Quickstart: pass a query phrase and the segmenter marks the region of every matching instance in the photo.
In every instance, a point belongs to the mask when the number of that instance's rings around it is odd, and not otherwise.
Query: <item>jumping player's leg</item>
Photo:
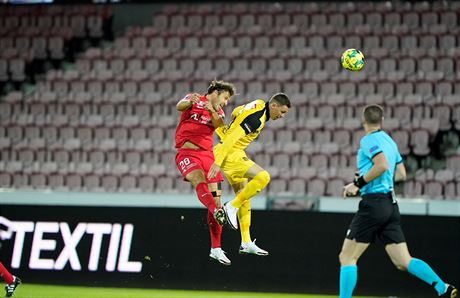
[[[211,240],[211,248],[216,248],[221,247],[221,242],[222,226],[218,223],[214,217],[213,213],[208,210],[207,220],[210,232]],[[208,183],[209,190],[213,196],[214,202],[217,208],[221,208],[221,204],[220,200],[221,194],[221,188],[220,183]]]
[[[251,224],[251,202],[250,200],[246,200],[240,207],[238,210],[238,219],[240,227],[241,238],[243,243],[247,243],[251,242],[250,228]]]
[[[213,182],[209,183],[208,181],[208,188],[213,196],[215,203],[218,208],[221,208],[222,206],[221,204],[222,188],[221,182]]]
[[[222,227],[215,218],[213,214],[208,211],[207,217],[209,229],[210,230],[211,242],[210,258],[215,260],[224,265],[231,265],[231,262],[228,258],[225,253],[221,248],[221,241]],[[221,210],[221,199],[220,199],[222,191],[221,182],[212,182],[207,184],[214,198],[216,206]]]
[[[358,260],[368,247],[371,243],[364,243],[356,242],[356,240],[345,239],[340,253],[339,258],[341,266],[340,273],[340,298],[348,298],[352,297],[353,291],[356,285],[357,281],[357,262]]]
[[[189,181],[195,189],[197,196],[199,200],[210,212],[214,212],[216,208],[213,197],[208,188],[206,179],[205,170],[207,165],[204,163],[207,155],[206,151],[190,150],[187,149],[183,150],[182,149],[177,152],[175,161],[178,169],[181,173],[185,180]]]
[[[449,290],[451,290],[451,297],[456,297],[457,290],[455,288],[449,289],[449,285],[444,282],[434,271],[427,263],[419,259],[414,258],[410,255],[406,242],[401,243],[387,244],[385,247],[385,249],[390,258],[393,263],[399,270],[408,272],[430,285],[435,289],[439,296],[443,295]]]
[[[239,162],[232,162],[239,169],[233,172],[232,176],[240,180],[245,178],[250,180],[236,196],[232,201],[228,202],[224,205],[224,209],[227,215],[227,219],[231,227],[238,230],[238,210],[242,205],[260,192],[267,186],[270,180],[270,176],[268,172],[247,158],[243,151],[242,155],[247,159]],[[226,167],[231,165],[226,165]]]
[[[250,199],[257,194],[268,185],[270,178],[269,174],[262,168],[259,165],[255,164],[245,173],[244,178],[251,180],[249,182],[245,181],[239,185],[239,190],[234,193],[238,196],[243,192],[247,193],[241,196],[248,196],[248,199],[243,202],[239,209],[238,215],[243,243],[247,243],[251,242],[250,230],[251,220],[251,208]]]
[[[251,168],[248,169],[244,175],[244,179],[245,178],[251,179],[250,180],[231,202],[231,205],[236,208],[240,208],[246,200],[249,200],[263,190],[268,184],[270,180],[270,176],[268,172],[258,165],[254,164]]]
[[[244,254],[251,254],[261,256],[268,256],[269,252],[266,250],[261,248],[255,244],[256,240],[252,241],[250,232],[251,220],[251,200],[246,200],[241,206],[238,210],[238,219],[240,227],[241,239],[241,244],[239,249],[239,253]]]
[[[183,177],[192,184],[196,191],[197,196],[201,203],[208,209],[207,214],[208,226],[209,224],[211,239],[211,250],[209,256],[214,259],[225,265],[229,265],[232,264],[220,247],[221,232],[222,232],[221,226],[225,221],[225,214],[218,201],[216,205],[215,196],[218,197],[218,189],[217,182],[223,181],[220,173],[214,180],[208,181],[206,178],[210,165],[214,162],[214,158],[212,152],[193,150],[179,150],[176,156],[176,164]],[[214,190],[215,195],[212,194]]]
[[[4,266],[0,261],[0,275],[3,280],[4,280],[6,284],[5,289],[6,293],[5,297],[11,297],[14,293],[19,284],[21,284],[21,280],[17,277],[11,274]]]
[[[190,172],[185,176],[186,180],[190,182],[195,189],[198,198],[203,205],[207,208],[209,212],[214,213],[217,208],[215,203],[214,198],[210,191],[206,182],[205,173],[201,170],[197,169]]]
[[[14,279],[13,275],[4,267],[3,263],[0,262],[0,274],[1,278],[5,281],[6,284],[10,284],[13,283]]]
[[[251,242],[250,230],[251,220],[251,213],[250,200],[246,200],[241,206],[238,210],[238,219],[239,223],[242,242],[247,243]],[[247,184],[248,183],[247,179],[246,179],[241,182],[236,184],[232,185],[235,195],[238,195],[244,188]]]
[[[239,225],[240,226],[241,238],[242,239],[240,249],[239,247],[239,252],[243,254],[252,254],[260,256],[266,256],[270,254],[265,250],[257,246],[254,241],[251,240],[250,230],[251,222],[251,200],[247,198],[243,203],[238,209],[237,213]],[[248,178],[252,179],[264,170],[256,164],[251,164],[247,170],[243,172],[243,177],[232,177],[238,179],[230,179],[234,191],[237,196],[248,187],[252,180],[248,183]]]

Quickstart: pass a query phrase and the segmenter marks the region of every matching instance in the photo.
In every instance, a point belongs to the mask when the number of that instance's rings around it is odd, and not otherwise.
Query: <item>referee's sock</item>
[[[407,268],[408,272],[427,283],[433,286],[437,292],[439,296],[443,295],[446,291],[446,285],[427,263],[422,260],[416,258],[412,258],[412,259],[409,263]]]
[[[342,298],[351,298],[355,287],[357,282],[357,265],[345,265],[347,266],[342,266],[340,270],[340,293],[339,297]]]

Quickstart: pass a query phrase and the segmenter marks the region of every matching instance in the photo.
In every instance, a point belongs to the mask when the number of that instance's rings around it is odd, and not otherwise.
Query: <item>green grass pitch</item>
[[[13,297],[18,298],[199,298],[275,298],[314,298],[338,297],[336,296],[309,295],[301,294],[258,293],[238,292],[222,292],[167,290],[145,289],[107,288],[87,287],[56,286],[32,284],[23,284],[18,287]]]

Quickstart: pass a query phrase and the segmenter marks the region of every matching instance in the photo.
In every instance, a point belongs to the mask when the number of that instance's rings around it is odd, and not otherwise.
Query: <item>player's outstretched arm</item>
[[[196,93],[192,93],[194,94],[188,94],[182,99],[177,103],[176,108],[179,112],[182,112],[190,108],[195,104],[197,103],[200,97],[200,95]]]

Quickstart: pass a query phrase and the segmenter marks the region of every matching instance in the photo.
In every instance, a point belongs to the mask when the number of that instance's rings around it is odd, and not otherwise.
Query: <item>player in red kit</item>
[[[21,282],[19,278],[11,274],[5,267],[1,261],[0,263],[0,275],[1,279],[3,279],[6,284],[5,289],[5,297],[11,297],[18,286]],[[6,218],[0,215],[0,240],[8,240],[11,238],[13,230],[12,229],[12,223]],[[1,242],[0,245],[1,248]]]
[[[235,88],[232,84],[221,81],[213,81],[208,88],[206,95],[190,94],[180,100],[176,107],[181,113],[181,118],[176,130],[176,164],[184,179],[192,184],[196,191],[197,196],[200,201],[208,210],[207,216],[211,239],[211,244],[210,257],[224,265],[230,265],[231,261],[226,257],[225,253],[221,248],[221,241],[222,225],[226,219],[220,203],[222,175],[220,173],[211,179],[206,179],[209,169],[214,162],[213,147],[213,134],[216,128],[224,125],[223,119],[224,115],[222,108],[235,93]]]

